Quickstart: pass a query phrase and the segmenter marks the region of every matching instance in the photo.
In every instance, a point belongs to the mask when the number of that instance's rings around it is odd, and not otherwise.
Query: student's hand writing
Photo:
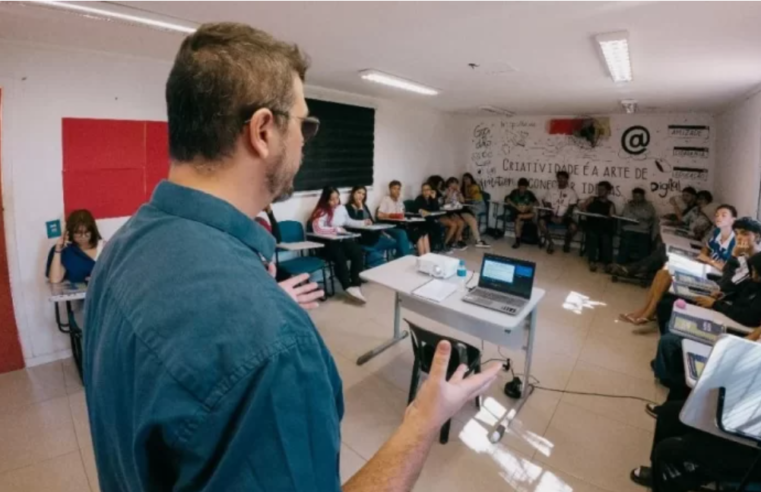
[[[295,301],[303,308],[308,310],[317,308],[320,304],[316,301],[324,296],[324,292],[316,282],[310,282],[303,285],[299,285],[309,280],[309,274],[305,273],[280,282],[279,286]]]
[[[445,422],[454,416],[462,407],[466,403],[486,391],[495,380],[501,367],[500,363],[492,363],[482,368],[481,373],[464,378],[467,368],[464,364],[460,365],[447,382],[446,375],[452,349],[451,344],[445,340],[438,344],[432,365],[429,377],[422,386],[415,399],[406,410],[404,421],[416,426],[419,430],[427,434],[435,434]]]
[[[707,308],[712,308],[714,304],[716,301],[716,299],[712,297],[703,296],[699,296],[695,298],[696,305],[697,304],[702,307]]]
[[[426,217],[431,214],[428,211],[420,209],[420,214],[422,217]]]

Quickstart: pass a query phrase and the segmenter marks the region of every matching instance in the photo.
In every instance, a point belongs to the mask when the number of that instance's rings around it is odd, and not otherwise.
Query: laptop
[[[536,263],[486,253],[483,258],[478,286],[463,297],[462,301],[511,315],[517,315],[526,305],[531,297],[536,268]]]

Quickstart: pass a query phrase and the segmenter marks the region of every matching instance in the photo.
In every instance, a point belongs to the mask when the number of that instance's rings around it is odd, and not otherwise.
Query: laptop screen
[[[536,266],[534,263],[485,253],[482,265],[479,281],[479,287],[486,288],[524,298],[528,300],[531,296]]]

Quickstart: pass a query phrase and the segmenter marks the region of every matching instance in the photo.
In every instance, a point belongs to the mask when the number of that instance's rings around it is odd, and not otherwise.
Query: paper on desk
[[[440,303],[452,294],[458,289],[456,284],[443,281],[436,279],[432,279],[432,280],[423,285],[412,292],[413,295],[434,301]]]

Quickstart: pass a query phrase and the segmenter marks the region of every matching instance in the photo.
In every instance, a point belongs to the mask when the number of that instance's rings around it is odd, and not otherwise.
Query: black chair
[[[429,375],[438,343],[445,340],[450,342],[452,350],[446,377],[448,381],[461,363],[465,364],[468,368],[467,374],[480,372],[480,366],[481,354],[480,350],[464,342],[437,334],[424,329],[405,319],[410,328],[414,357],[414,362],[408,400],[408,404],[414,400],[418,389],[421,371]],[[448,441],[451,421],[447,421],[442,427],[440,433],[440,443],[445,445]],[[480,410],[481,402],[480,397],[476,397],[476,408]]]

